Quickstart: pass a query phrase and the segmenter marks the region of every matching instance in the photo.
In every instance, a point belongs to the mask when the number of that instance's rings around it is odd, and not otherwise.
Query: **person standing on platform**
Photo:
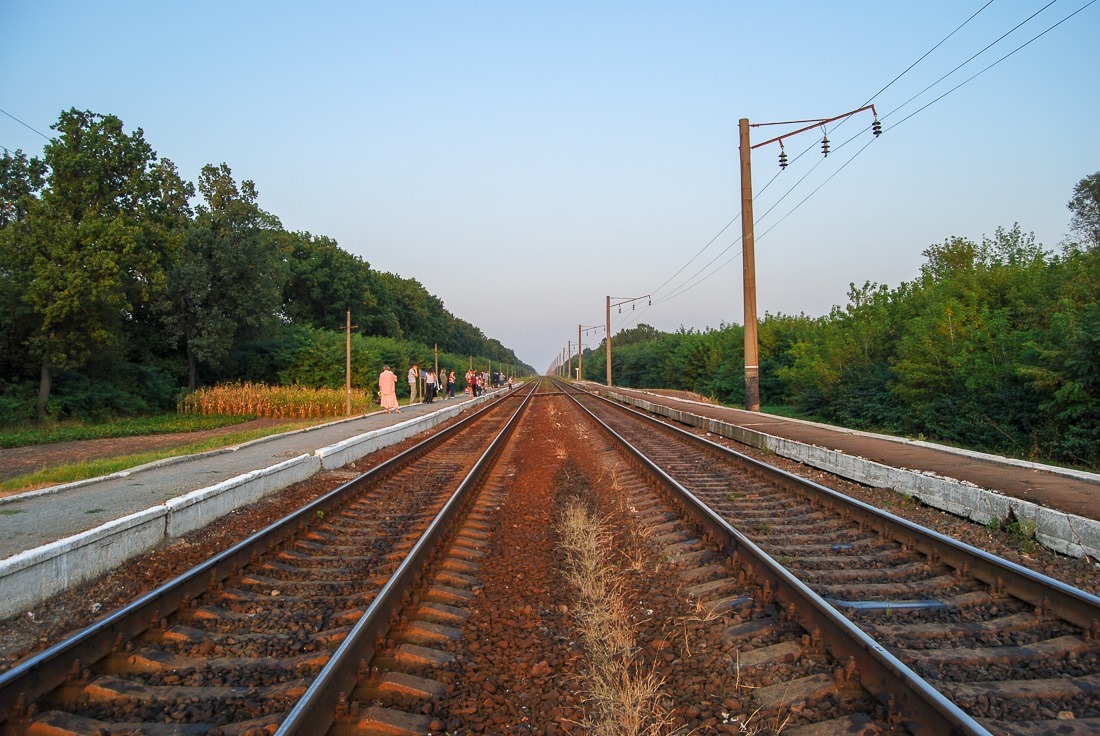
[[[430,368],[424,372],[425,390],[425,403],[429,404],[433,403],[434,398],[436,391],[436,374]]]
[[[410,388],[410,396],[409,405],[411,405],[417,400],[417,390],[419,375],[418,365],[414,362],[408,373],[408,381]]]
[[[392,371],[388,365],[384,365],[383,371],[379,375],[378,382],[381,407],[386,409],[387,415],[393,411],[400,413],[399,406],[396,395],[396,388],[397,376]]]
[[[449,373],[447,379],[447,390],[448,398],[455,398],[455,392],[456,377],[453,368]]]

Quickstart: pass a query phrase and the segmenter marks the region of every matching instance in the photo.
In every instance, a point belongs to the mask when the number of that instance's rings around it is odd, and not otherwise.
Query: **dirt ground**
[[[38,445],[7,449],[0,449],[0,481],[24,475],[44,468],[141,453],[168,448],[184,446],[233,433],[243,432],[288,424],[301,420],[261,418],[221,428],[184,433],[164,434],[90,440]]]

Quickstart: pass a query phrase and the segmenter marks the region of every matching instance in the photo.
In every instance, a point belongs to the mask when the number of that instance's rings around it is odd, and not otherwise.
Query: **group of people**
[[[423,403],[432,404],[438,394],[445,394],[445,398],[454,398],[456,378],[454,371],[441,370],[438,374],[433,369],[420,370],[415,362],[409,370],[407,378],[410,389],[409,405],[417,402],[420,380],[423,379]],[[389,413],[393,412],[400,413],[396,392],[397,378],[389,365],[385,365],[378,381],[381,406]]]
[[[500,373],[478,372],[471,369],[466,373],[467,391],[471,396],[479,396],[483,394],[487,387],[498,388],[506,385],[510,390],[513,385],[513,379],[509,376],[506,380],[504,375]]]
[[[445,398],[454,398],[455,375],[452,369],[449,373],[444,369],[437,374],[433,369],[426,369],[422,374],[424,385],[424,403],[432,404],[437,394],[445,394]],[[410,399],[410,405],[415,397],[415,388],[411,388]],[[415,364],[410,371],[410,375],[416,368]],[[411,387],[416,386],[414,382],[410,381]]]

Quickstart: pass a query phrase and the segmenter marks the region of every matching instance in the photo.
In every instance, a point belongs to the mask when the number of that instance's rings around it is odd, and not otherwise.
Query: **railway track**
[[[635,720],[647,733],[860,734],[1096,733],[1097,646],[1093,636],[1096,599],[888,516],[857,503],[837,510],[838,494],[742,458],[713,443],[564,386],[512,395],[389,461],[0,677],[0,736],[83,734],[347,734],[508,733],[571,734]],[[605,568],[617,575],[602,596],[616,601],[626,630],[613,676],[644,696],[609,698],[598,683],[602,667],[586,627],[600,616],[586,609],[568,567],[565,510],[584,511],[601,526],[590,534],[606,548]]]
[[[257,734],[323,732],[335,716],[341,696],[354,684],[361,659],[369,660],[375,644],[451,523],[515,426],[526,398],[511,394],[330,493],[80,633],[0,676],[0,732],[7,734]]]
[[[853,666],[826,653],[814,632],[804,629],[763,592],[755,578],[726,564],[721,551],[657,495],[648,472],[639,469],[570,401],[559,392],[545,392],[490,475],[463,532],[436,568],[436,574],[406,606],[401,625],[393,627],[350,700],[344,733],[577,733],[666,734],[711,733],[790,734],[868,734],[894,732],[887,709],[861,687]],[[560,589],[596,582],[569,572],[569,553],[585,541],[603,540],[607,567],[625,566],[626,572],[594,596],[618,602],[605,608],[586,608],[582,591],[562,597]],[[603,526],[578,542],[565,520],[587,515]],[[521,559],[525,552],[555,559],[549,569]],[[592,651],[612,648],[614,639],[626,642],[608,661]],[[596,625],[619,611],[618,628]],[[589,626],[600,631],[593,648]],[[539,582],[524,588],[523,582],[534,576]]]
[[[879,648],[905,664],[905,679],[926,683],[967,717],[927,729],[927,714],[908,717],[911,730],[935,733],[939,729],[1010,734],[1083,734],[1100,732],[1100,642],[1100,599],[851,499],[733,452],[720,445],[628,409],[570,390],[597,417],[665,472],[682,505],[699,502],[715,514],[711,534],[718,538],[729,533],[720,522],[736,527],[737,535],[729,538],[730,549],[743,558],[758,547],[791,576],[760,572],[771,580],[772,592],[789,605],[794,603],[814,628],[821,614],[811,612],[804,596],[795,596],[803,585],[829,608],[841,612],[873,642],[867,652]],[[897,683],[863,677],[880,698],[898,698]],[[847,645],[829,643],[837,652]],[[758,572],[763,563],[750,563]]]

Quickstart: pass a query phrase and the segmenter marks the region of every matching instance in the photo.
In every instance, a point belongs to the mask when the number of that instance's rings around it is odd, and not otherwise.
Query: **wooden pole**
[[[759,412],[760,405],[758,343],[753,216],[751,170],[751,153],[748,118],[742,118],[739,122],[739,127],[743,256],[744,304],[744,342],[745,408],[750,411]]]
[[[611,388],[612,382],[611,338],[610,295],[606,297],[606,340],[605,344],[606,350],[606,385]]]
[[[349,309],[347,312],[346,331],[346,403],[345,401],[346,416],[351,416],[351,313]]]

